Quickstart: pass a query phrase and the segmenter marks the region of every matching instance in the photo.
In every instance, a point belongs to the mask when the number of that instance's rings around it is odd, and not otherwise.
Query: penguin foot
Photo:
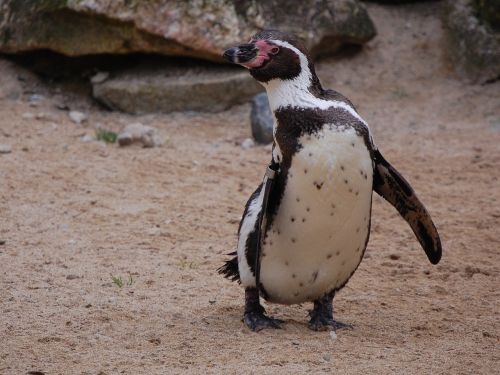
[[[311,318],[307,326],[312,330],[317,331],[337,330],[342,329],[353,329],[352,325],[340,322],[335,320],[331,317],[325,316],[321,314],[314,314],[313,315],[311,311]]]
[[[282,329],[281,325],[285,322],[278,319],[274,319],[269,317],[265,315],[265,311],[264,306],[260,305],[259,298],[259,291],[255,288],[245,288],[245,305],[244,322],[252,331],[256,332],[266,328]]]
[[[317,331],[321,331],[343,329],[351,329],[354,327],[352,325],[339,322],[333,319],[333,299],[335,294],[335,290],[321,298],[314,301],[314,309],[309,312],[311,318],[308,325],[311,330]]]
[[[271,318],[267,316],[262,312],[255,311],[245,312],[244,317],[244,322],[252,331],[257,332],[265,328],[281,329],[284,322],[283,320]]]

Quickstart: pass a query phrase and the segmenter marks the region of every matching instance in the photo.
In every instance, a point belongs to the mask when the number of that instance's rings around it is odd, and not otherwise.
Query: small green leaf
[[[117,133],[111,131],[103,130],[105,129],[100,129],[96,131],[96,139],[108,143],[115,143],[117,139]]]

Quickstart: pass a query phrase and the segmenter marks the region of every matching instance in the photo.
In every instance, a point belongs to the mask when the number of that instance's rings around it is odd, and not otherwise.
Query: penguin
[[[406,180],[382,155],[374,143],[369,127],[348,99],[336,91],[322,88],[309,53],[299,39],[293,35],[276,30],[264,30],[254,35],[249,42],[223,51],[223,57],[230,62],[247,68],[252,77],[264,86],[274,118],[271,163],[275,176],[267,175],[247,201],[238,230],[237,252],[218,271],[226,277],[241,284],[245,290],[245,306],[243,320],[251,330],[258,331],[264,328],[281,328],[284,321],[267,316],[259,297],[269,302],[287,305],[313,302],[313,308],[310,312],[309,328],[317,331],[344,328],[349,326],[333,319],[333,298],[338,291],[345,286],[360,264],[369,240],[373,190],[393,205],[410,226],[432,264],[437,264],[441,260],[442,248],[438,232],[428,212]]]

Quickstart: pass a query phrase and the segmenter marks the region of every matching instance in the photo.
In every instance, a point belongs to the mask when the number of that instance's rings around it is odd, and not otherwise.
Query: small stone
[[[79,277],[78,275],[70,274],[66,276],[67,281],[68,280],[72,280],[80,278]]]
[[[241,145],[243,149],[249,149],[255,146],[255,142],[250,138],[246,138],[242,143]]]
[[[152,227],[154,228],[151,228],[147,231],[148,235],[153,236],[159,236],[161,233],[161,229],[156,227]]]
[[[62,111],[68,111],[70,108],[67,104],[63,103],[58,103],[57,105],[56,103],[56,108]]]
[[[3,245],[5,245],[6,241],[7,240],[0,240],[0,246]]]
[[[54,122],[58,119],[49,113],[44,112],[40,112],[35,114],[35,119],[42,121],[49,121]]]
[[[133,143],[142,143],[143,147],[158,147],[163,144],[163,140],[156,129],[152,127],[144,125],[140,123],[136,123],[128,125],[119,135],[117,139],[120,146],[125,146],[129,145]]]
[[[337,339],[337,335],[335,331],[333,330],[331,331],[330,332],[330,337],[332,340],[336,340]]]
[[[33,113],[29,112],[26,112],[22,114],[22,118],[27,120],[35,118],[35,115]]]
[[[109,76],[109,72],[98,72],[98,73],[93,76],[92,76],[90,80],[92,84],[96,84],[104,82]]]
[[[29,105],[33,107],[35,107],[39,106],[41,102],[45,99],[43,95],[37,94],[32,94],[28,99]]]
[[[161,340],[158,338],[150,338],[152,339],[147,340],[151,343],[155,345],[159,345],[161,344]]]
[[[89,134],[86,134],[82,136],[81,135],[80,140],[83,142],[91,142],[95,140],[95,136],[94,138],[93,136]]]
[[[8,154],[12,152],[12,149],[10,145],[4,144],[0,144],[0,154]]]
[[[331,355],[329,354],[324,354],[322,357],[324,360],[328,362],[331,361]]]
[[[84,113],[77,111],[70,111],[69,114],[70,119],[75,123],[79,125],[86,121],[87,121],[87,117]]]
[[[118,135],[117,140],[120,146],[126,146],[131,145],[134,141],[133,137],[132,139],[132,134],[131,134],[127,132],[123,132]]]
[[[269,105],[267,95],[266,93],[260,93],[253,98],[252,102],[252,106],[250,119],[251,121],[252,135],[256,142],[263,144],[267,144],[273,142],[273,125],[274,121]]]

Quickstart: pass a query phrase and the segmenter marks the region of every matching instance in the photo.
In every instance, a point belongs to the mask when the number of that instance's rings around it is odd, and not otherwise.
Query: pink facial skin
[[[255,44],[259,52],[255,58],[245,63],[240,64],[249,69],[255,69],[261,67],[266,61],[270,59],[270,54],[273,54],[272,50],[274,51],[278,46],[268,44],[265,40],[257,40]]]

